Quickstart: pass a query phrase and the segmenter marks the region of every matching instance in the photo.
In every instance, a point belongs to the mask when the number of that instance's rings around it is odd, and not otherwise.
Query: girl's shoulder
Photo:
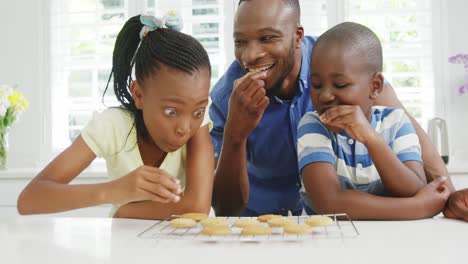
[[[132,145],[136,142],[135,129],[133,129],[133,117],[131,113],[124,109],[115,107],[117,108],[109,108],[101,112],[95,112],[91,119],[81,132],[82,137],[88,145],[98,156],[105,157],[120,150],[127,145]]]

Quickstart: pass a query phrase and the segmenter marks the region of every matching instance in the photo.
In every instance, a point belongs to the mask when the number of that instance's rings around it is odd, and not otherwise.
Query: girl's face
[[[208,101],[208,97],[210,82],[210,73],[206,68],[194,73],[188,74],[168,67],[162,66],[158,73],[144,80],[144,82],[134,81],[131,88],[133,97],[138,108],[142,110],[144,122],[150,136],[154,143],[164,152],[172,152],[182,147],[197,131],[203,121]]]

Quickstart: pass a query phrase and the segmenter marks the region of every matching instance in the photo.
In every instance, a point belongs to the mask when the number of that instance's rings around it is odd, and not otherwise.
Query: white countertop
[[[468,223],[439,217],[416,221],[354,221],[360,234],[357,238],[333,239],[315,239],[298,242],[221,242],[213,243],[190,240],[167,240],[147,239],[137,236],[143,231],[154,225],[157,221],[102,218],[55,218],[27,216],[0,218],[0,263],[78,263],[82,264],[101,263],[243,263],[296,263],[413,263],[468,263],[468,257],[466,253],[468,247]]]

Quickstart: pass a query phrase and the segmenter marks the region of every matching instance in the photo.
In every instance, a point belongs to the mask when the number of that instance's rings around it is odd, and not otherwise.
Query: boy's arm
[[[427,180],[429,182],[439,177],[444,176],[448,178],[446,182],[447,187],[453,192],[455,189],[448,174],[447,168],[446,167],[438,152],[433,145],[425,132],[419,124],[406,110],[402,104],[399,100],[393,88],[390,84],[386,82],[385,85],[380,94],[375,101],[374,105],[379,105],[391,107],[396,107],[404,109],[417,133],[421,146],[422,157],[424,165],[424,169],[426,174]]]
[[[213,150],[211,140],[209,134],[209,126],[205,125],[199,129],[197,133],[187,142],[186,188],[179,202],[175,202],[163,203],[151,201],[134,202],[121,206],[113,217],[126,218],[155,219],[164,219],[174,215],[179,215],[185,213],[197,212],[209,214],[211,204],[211,198],[213,182],[214,166]]]
[[[367,193],[353,190],[341,190],[339,182],[334,166],[326,162],[317,162],[306,165],[302,170],[302,176],[305,188],[311,201],[312,205],[319,214],[346,213],[353,219],[372,219],[403,220],[418,219],[431,217],[439,213],[442,209],[449,195],[448,190],[439,190],[444,181],[435,181],[421,189],[416,196],[408,198],[392,198],[375,196]]]
[[[370,141],[365,144],[368,149],[371,158],[385,187],[385,190],[391,193],[392,195],[402,197],[409,197],[413,195],[426,184],[423,167],[421,163],[416,161],[411,161],[401,162],[390,148],[385,140],[377,133],[376,138]]]
[[[322,119],[325,124],[345,130],[348,135],[365,145],[382,180],[387,191],[394,196],[399,196],[406,197],[413,196],[426,183],[422,167],[415,162],[407,161],[404,165],[395,154],[383,137],[370,126],[368,119],[363,113],[360,107],[355,105],[341,105],[329,108],[326,112],[322,114]],[[421,157],[412,148],[419,148],[416,136],[409,125],[409,121],[402,119],[400,123],[399,130],[395,132],[396,136],[393,146],[398,154],[403,158],[409,160],[417,160]],[[395,119],[400,120],[403,112],[398,110],[394,110],[386,116],[391,123]],[[380,125],[385,126],[385,118]],[[410,141],[417,141],[414,144]],[[399,153],[405,151],[407,153]],[[386,114],[386,111],[381,114]]]

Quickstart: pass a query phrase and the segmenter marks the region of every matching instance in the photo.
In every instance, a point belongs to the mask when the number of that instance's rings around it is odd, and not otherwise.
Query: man
[[[212,101],[210,108],[210,116],[214,124],[211,134],[217,162],[213,195],[213,206],[217,215],[233,215],[254,216],[269,213],[298,215],[302,213],[303,205],[299,192],[301,185],[299,174],[296,150],[297,136],[297,126],[301,118],[305,113],[314,109],[309,96],[310,78],[310,53],[316,39],[305,35],[300,22],[300,9],[298,0],[240,0],[234,20],[235,61],[215,86],[210,94]],[[414,125],[420,138],[425,169],[428,177],[447,175],[445,166],[419,125],[412,119]],[[375,104],[389,106],[402,106],[391,86],[386,86]],[[449,179],[447,186],[453,190],[453,186]]]

